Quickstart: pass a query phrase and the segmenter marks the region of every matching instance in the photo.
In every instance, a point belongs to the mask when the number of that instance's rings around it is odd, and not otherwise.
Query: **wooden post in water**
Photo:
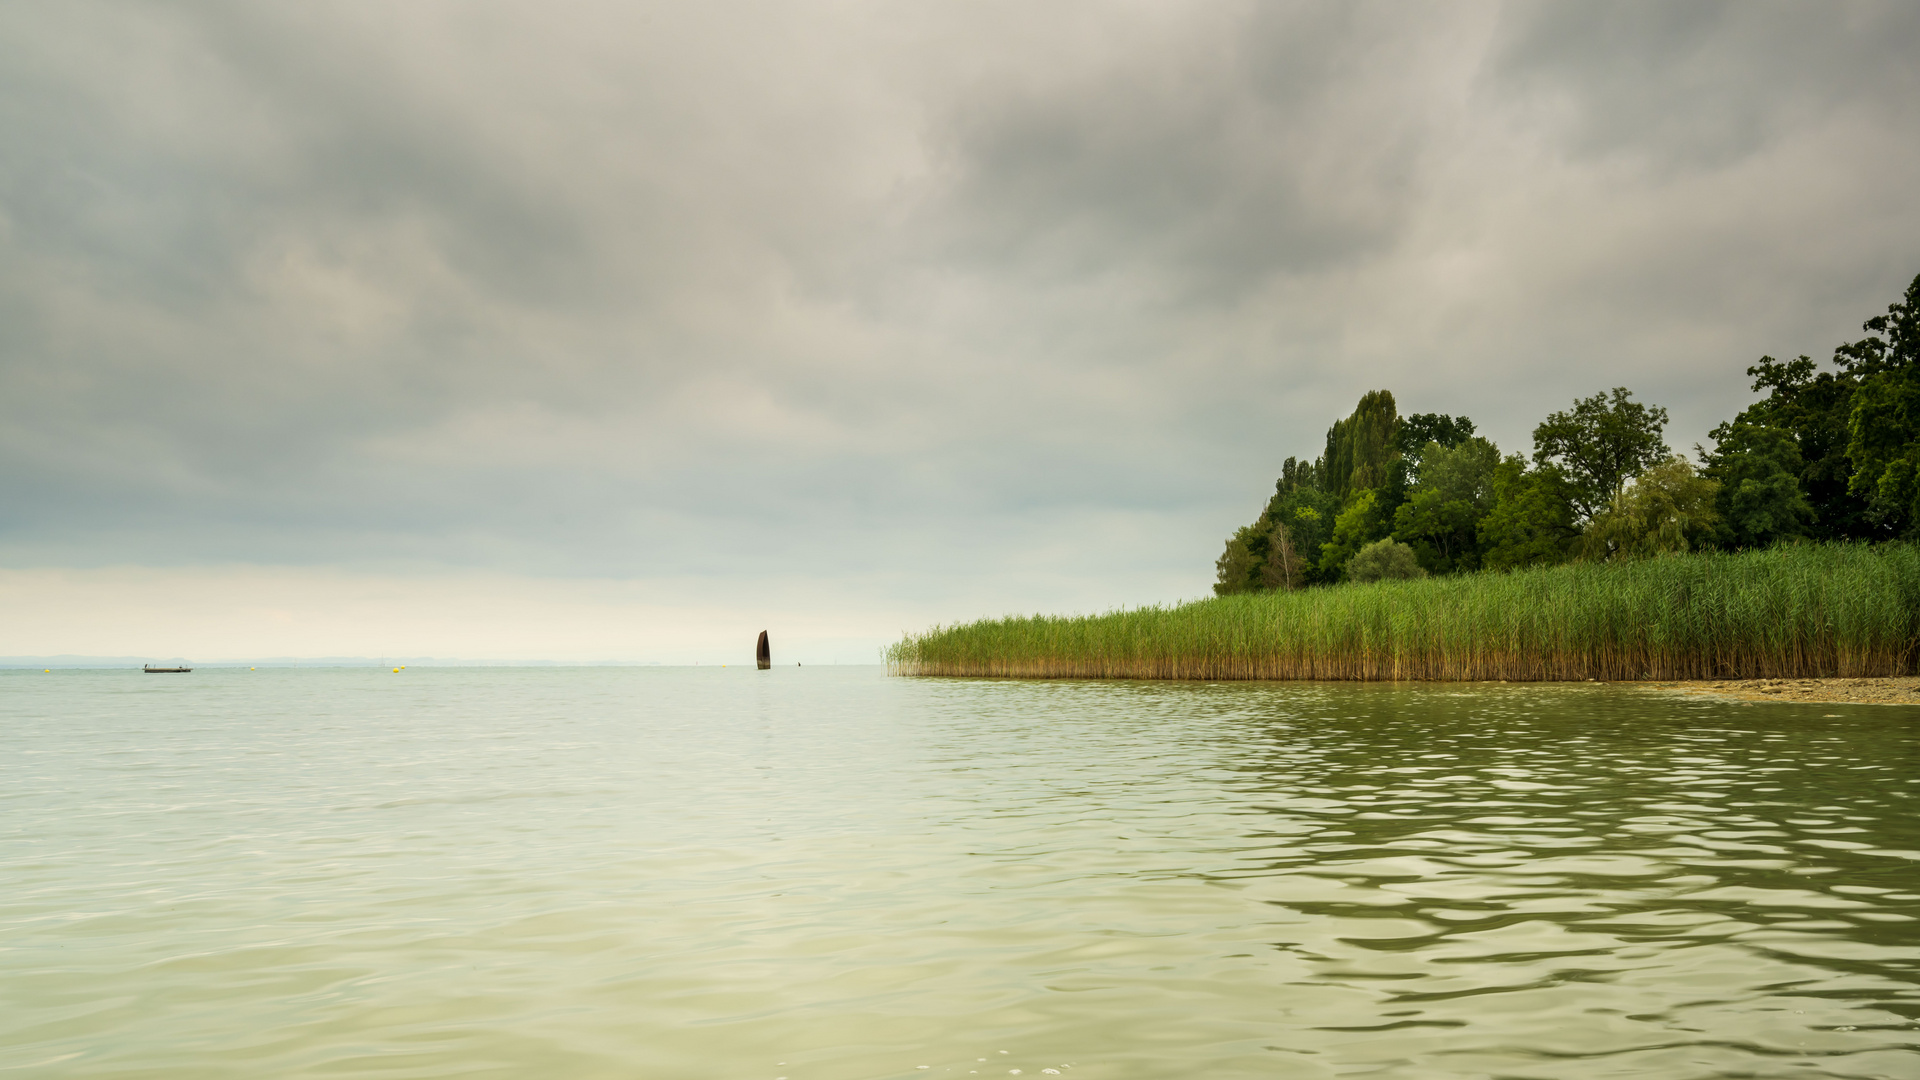
[[[769,640],[767,632],[764,630],[760,632],[756,648],[757,668],[763,670],[770,669],[771,665]]]

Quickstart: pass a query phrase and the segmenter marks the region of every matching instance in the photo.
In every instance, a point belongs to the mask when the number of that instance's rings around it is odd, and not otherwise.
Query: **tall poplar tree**
[[[1335,422],[1328,431],[1322,469],[1326,491],[1343,500],[1355,492],[1377,487],[1385,481],[1389,464],[1400,453],[1400,421],[1393,395],[1384,389],[1364,394],[1352,415]]]

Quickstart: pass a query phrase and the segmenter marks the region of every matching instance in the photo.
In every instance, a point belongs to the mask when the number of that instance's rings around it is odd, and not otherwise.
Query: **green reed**
[[[1890,543],[1787,546],[1732,554],[1712,553],[1224,597],[1089,616],[1004,618],[911,633],[886,652],[893,674],[1060,678],[1415,680],[1585,680],[1909,675],[1920,661],[1920,545]]]

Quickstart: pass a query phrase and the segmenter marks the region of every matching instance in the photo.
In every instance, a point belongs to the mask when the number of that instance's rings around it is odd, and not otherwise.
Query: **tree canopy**
[[[1763,546],[1777,541],[1805,536],[1816,515],[1799,482],[1806,467],[1798,445],[1789,432],[1773,427],[1736,420],[1715,428],[1716,450],[1702,453],[1706,476],[1718,484],[1717,510],[1731,543],[1741,547]]]
[[[1606,510],[1594,517],[1582,536],[1577,550],[1582,558],[1595,561],[1689,551],[1711,541],[1720,520],[1714,505],[1718,483],[1700,475],[1684,457],[1676,455],[1641,472],[1632,485],[1620,488]]]
[[[1703,547],[1748,548],[1801,540],[1865,540],[1920,537],[1920,275],[1898,300],[1861,325],[1867,336],[1835,348],[1830,371],[1805,356],[1783,362],[1767,355],[1745,369],[1759,398],[1710,432],[1713,448],[1695,447],[1699,465],[1671,452],[1663,436],[1669,413],[1619,387],[1574,400],[1571,408],[1551,413],[1534,428],[1532,458],[1502,454],[1466,417],[1422,412],[1401,417],[1390,391],[1365,393],[1351,414],[1332,423],[1319,459],[1285,459],[1274,493],[1255,522],[1236,531],[1217,563],[1216,593],[1298,588],[1392,576],[1507,569],[1578,559],[1644,558]]]
[[[1352,492],[1373,487],[1383,481],[1388,462],[1399,453],[1400,424],[1394,399],[1390,391],[1380,390],[1363,395],[1351,416],[1334,422],[1327,434],[1322,470],[1327,491],[1343,499]]]
[[[1920,276],[1916,276],[1902,300],[1891,305],[1885,315],[1873,317],[1862,326],[1871,336],[1836,350],[1836,361],[1859,379],[1848,424],[1847,455],[1853,466],[1848,493],[1866,498],[1868,519],[1897,534],[1912,535],[1920,525]]]
[[[1603,393],[1576,400],[1573,410],[1552,413],[1534,430],[1534,460],[1539,466],[1558,466],[1568,478],[1573,505],[1579,519],[1589,519],[1607,507],[1625,482],[1672,453],[1660,436],[1668,419],[1666,409],[1635,402],[1626,387],[1616,387],[1608,394]]]

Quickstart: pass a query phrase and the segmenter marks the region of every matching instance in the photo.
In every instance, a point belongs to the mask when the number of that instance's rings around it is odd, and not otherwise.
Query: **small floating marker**
[[[756,647],[756,661],[758,669],[763,670],[770,669],[771,665],[769,637],[767,631],[763,630],[759,635]]]
[[[398,667],[393,668],[393,673],[399,673],[401,669]]]

